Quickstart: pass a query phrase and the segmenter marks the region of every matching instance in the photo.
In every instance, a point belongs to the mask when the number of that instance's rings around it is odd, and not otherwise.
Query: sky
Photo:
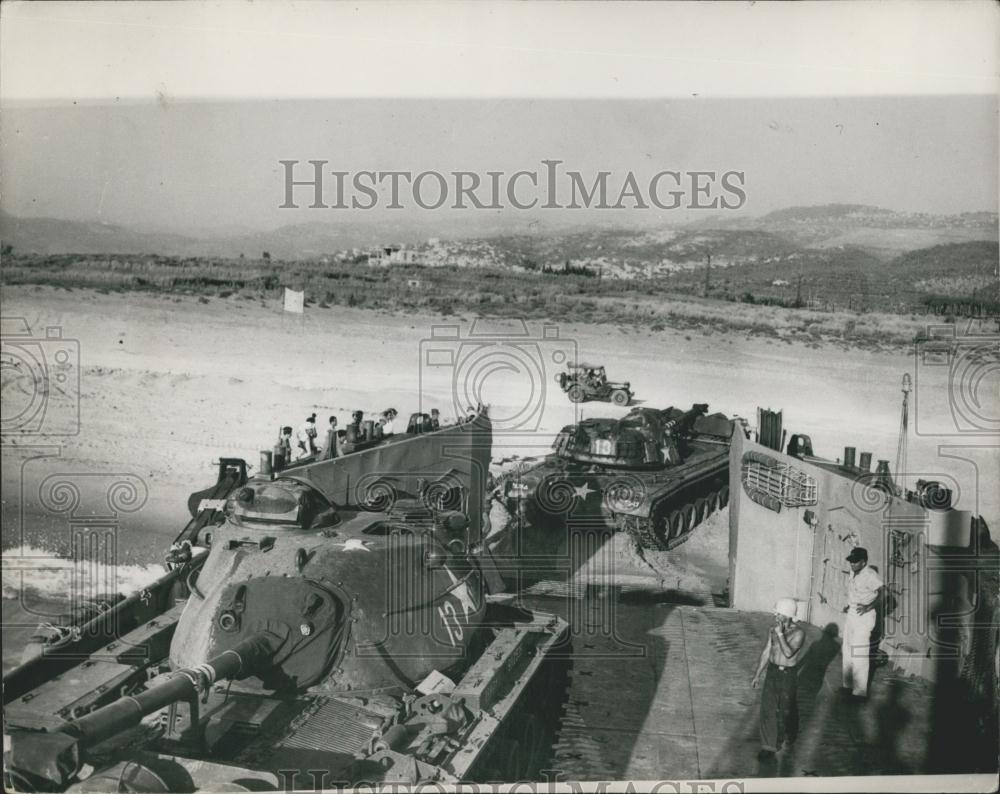
[[[338,170],[539,171],[542,158],[554,158],[591,179],[605,169],[616,185],[631,171],[643,182],[659,170],[743,171],[747,199],[741,210],[755,215],[787,206],[844,202],[923,212],[997,211],[999,7],[990,3],[768,4],[506,4],[300,4],[180,3],[4,3],[0,8],[0,166],[4,172],[0,208],[13,214],[182,230],[268,227],[317,220],[378,221],[387,210],[278,209],[285,195],[281,159],[325,159]],[[628,211],[633,222],[689,221],[692,211]],[[567,220],[609,219],[608,212],[558,212]],[[411,206],[405,211],[432,223],[445,209],[430,212]],[[486,211],[465,212],[471,224],[486,218]]]

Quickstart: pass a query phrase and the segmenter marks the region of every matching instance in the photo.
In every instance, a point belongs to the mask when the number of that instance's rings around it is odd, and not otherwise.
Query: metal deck
[[[901,677],[886,666],[877,670],[868,703],[845,702],[840,695],[840,641],[808,625],[810,648],[799,677],[800,734],[797,743],[769,762],[758,762],[760,689],[752,690],[750,683],[772,616],[727,609],[650,603],[616,610],[612,632],[596,630],[607,609],[593,604],[586,608],[594,620],[576,621],[570,687],[551,767],[578,781],[902,774],[928,772],[932,693],[927,681]]]

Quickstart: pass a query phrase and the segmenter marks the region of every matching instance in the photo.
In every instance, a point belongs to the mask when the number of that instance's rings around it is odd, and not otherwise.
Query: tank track
[[[570,686],[571,656],[571,641],[567,633],[567,640],[542,666],[511,714],[491,740],[484,756],[477,764],[470,782],[499,783],[542,780],[544,770],[551,768],[555,758],[557,739]]]
[[[727,506],[729,493],[728,484],[717,484],[706,494],[682,503],[666,500],[654,506],[649,515],[641,516],[619,513],[614,514],[615,529],[626,532],[635,540],[639,548],[658,551],[668,551],[687,541],[695,528],[714,512]]]

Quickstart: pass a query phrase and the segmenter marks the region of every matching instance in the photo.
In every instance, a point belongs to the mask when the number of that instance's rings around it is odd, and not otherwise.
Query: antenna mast
[[[902,380],[902,391],[903,397],[902,402],[901,417],[896,456],[896,483],[901,490],[901,494],[905,499],[906,489],[905,481],[906,475],[908,431],[908,403],[911,390],[911,378],[909,373],[904,373]]]

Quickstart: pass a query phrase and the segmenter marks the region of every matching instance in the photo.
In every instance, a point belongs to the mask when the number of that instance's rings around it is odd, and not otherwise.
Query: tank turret
[[[407,685],[437,670],[453,674],[461,666],[480,627],[485,606],[482,575],[467,554],[469,521],[461,510],[450,510],[429,490],[417,495],[372,493],[373,509],[334,506],[303,481],[280,477],[274,480],[250,480],[228,500],[226,523],[213,528],[209,558],[191,583],[192,590],[171,643],[170,660],[175,667],[193,666],[255,633],[280,624],[281,630],[308,638],[308,646],[291,659],[278,661],[256,680],[259,690],[338,691]],[[403,615],[422,630],[405,632],[399,619]],[[351,653],[351,645],[380,650],[366,654]]]
[[[607,467],[641,469],[675,465],[681,461],[681,449],[697,420],[707,413],[707,404],[699,404],[684,413],[674,409],[657,410],[637,407],[620,419],[587,419],[577,424],[564,427],[554,443],[556,454],[565,459],[585,463],[592,463]]]
[[[728,449],[734,422],[720,413],[708,414],[708,404],[694,404],[689,410],[634,408],[622,418],[590,418],[562,428],[553,445],[554,452],[534,467],[522,471],[508,484],[508,508],[537,532],[574,523],[574,518],[591,527],[599,516],[611,527],[629,532],[643,548],[668,549],[686,540],[691,530],[714,510],[725,506],[728,496]]]

